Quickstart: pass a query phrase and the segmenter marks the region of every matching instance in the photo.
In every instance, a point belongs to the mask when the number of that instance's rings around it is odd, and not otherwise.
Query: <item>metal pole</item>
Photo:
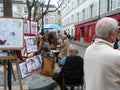
[[[98,15],[98,19],[100,19],[100,7],[101,3],[100,0],[99,1],[99,6]]]
[[[42,29],[41,34],[44,35],[44,20],[43,9],[43,4],[45,3],[42,3]]]

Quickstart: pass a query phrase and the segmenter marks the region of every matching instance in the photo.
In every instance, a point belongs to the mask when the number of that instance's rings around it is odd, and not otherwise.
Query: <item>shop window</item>
[[[89,29],[89,34],[88,32],[89,37],[92,37],[92,26],[87,27],[89,28],[88,31]]]
[[[81,37],[84,37],[84,28],[81,28]]]

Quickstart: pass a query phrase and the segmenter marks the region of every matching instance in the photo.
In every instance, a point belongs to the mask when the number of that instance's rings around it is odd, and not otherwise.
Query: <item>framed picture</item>
[[[35,36],[27,36],[25,37],[26,49],[27,53],[30,53],[37,52],[38,48],[37,47],[37,42]]]
[[[22,78],[24,78],[30,75],[30,74],[27,69],[27,65],[26,62],[23,62],[19,64],[21,75]]]
[[[36,70],[35,62],[34,57],[33,57],[26,59],[27,68],[28,72],[32,72]]]
[[[23,23],[24,27],[24,34],[30,34],[30,21],[26,19],[25,18]]]
[[[23,30],[23,19],[19,19],[7,18],[0,18],[0,49],[4,50],[9,49],[17,50],[23,48],[23,35],[24,37]]]
[[[33,34],[37,35],[37,28],[38,26],[36,21],[32,21],[31,19],[31,34]]]
[[[42,64],[42,60],[41,55],[38,55],[34,56],[34,57],[36,68],[37,69],[41,68]]]

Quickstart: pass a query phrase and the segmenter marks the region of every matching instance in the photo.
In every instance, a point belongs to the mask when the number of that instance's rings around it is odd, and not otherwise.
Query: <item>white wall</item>
[[[100,4],[99,3],[99,0],[79,0],[79,4],[78,5],[78,0],[68,0],[70,1],[69,4],[67,0],[64,0],[64,3],[61,8],[61,20],[62,30],[68,30],[68,29],[70,30],[75,29],[74,25],[83,21],[91,18],[91,11],[90,6],[93,5],[92,13],[92,17],[98,16],[99,14],[99,5],[100,5],[100,12],[101,15],[107,12],[108,12],[107,9],[107,5],[108,1],[107,3],[108,0],[100,0]],[[112,5],[113,6],[108,7],[111,8],[110,11],[113,10],[118,9],[116,8],[120,8],[120,0],[112,0],[110,1],[110,5]],[[85,15],[83,17],[83,10],[85,11]],[[79,21],[78,18],[77,13],[79,13]],[[71,16],[73,16],[72,20],[71,17]],[[112,1],[112,4],[111,3]]]

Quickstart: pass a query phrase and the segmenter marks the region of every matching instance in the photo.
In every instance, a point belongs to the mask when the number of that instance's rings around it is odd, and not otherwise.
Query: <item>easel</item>
[[[6,61],[9,60],[13,61],[14,59],[17,71],[18,77],[19,82],[20,90],[23,90],[22,86],[20,73],[18,60],[17,57],[16,53],[15,52],[12,56],[9,51],[8,53],[7,51],[8,55],[9,56],[0,56],[0,60],[3,60],[5,62],[3,63],[4,69],[4,90],[7,90],[7,77],[6,64],[7,66]],[[13,72],[12,63],[11,65],[13,76],[14,80],[15,79],[14,70]]]

